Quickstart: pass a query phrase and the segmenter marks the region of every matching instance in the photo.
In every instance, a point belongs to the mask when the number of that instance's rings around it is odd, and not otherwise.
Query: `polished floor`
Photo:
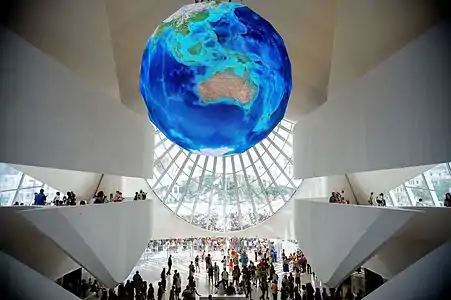
[[[169,254],[172,254],[173,262],[172,270],[176,270],[181,274],[182,284],[182,290],[187,283],[188,268],[191,261],[194,261],[195,256],[201,253],[194,251],[167,252],[163,251],[157,253],[145,252],[139,261],[137,265],[132,271],[128,279],[132,278],[136,271],[139,271],[143,279],[149,283],[152,283],[156,287],[157,283],[160,279],[160,274],[163,268],[167,266],[167,261]],[[195,275],[196,284],[198,293],[202,295],[214,294],[216,293],[216,289],[213,285],[209,284],[205,268],[205,264],[201,261],[200,266],[200,272],[196,272]],[[310,282],[315,286],[321,287],[321,283],[310,274],[302,274],[301,279],[302,285]],[[218,251],[216,252],[211,252],[213,259],[213,263],[215,262],[221,266],[222,254]],[[280,282],[284,274],[281,262],[275,263],[275,268],[279,278]],[[296,245],[292,244],[285,244],[284,247],[286,254],[296,250]],[[256,287],[253,288],[253,300],[260,296],[260,290]],[[172,276],[168,276],[167,283],[169,289],[172,284]],[[165,299],[167,299],[169,295],[165,295]]]

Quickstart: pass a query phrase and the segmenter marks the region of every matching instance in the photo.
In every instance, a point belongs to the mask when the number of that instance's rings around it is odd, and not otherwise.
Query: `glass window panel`
[[[394,206],[394,204],[392,200],[391,196],[390,194],[392,193],[388,193],[386,199],[386,205],[389,206]]]
[[[16,191],[3,191],[5,192],[0,192],[0,206],[9,206],[13,204],[14,197],[16,193]]]
[[[410,190],[413,197],[411,197],[414,205],[418,205],[418,201],[421,197],[424,206],[434,206],[434,204],[430,191],[427,189],[411,188],[407,187],[407,190]]]
[[[169,139],[165,139],[163,143],[163,146],[165,150],[170,149],[172,145],[173,146],[174,145],[174,147],[173,148],[177,148],[177,145],[176,147]]]
[[[159,157],[163,155],[166,150],[163,145],[159,145],[161,146],[155,148],[155,153],[156,157]]]
[[[27,175],[25,175],[20,188],[27,188],[36,187],[40,187],[44,184],[38,180],[35,179]]]
[[[271,205],[275,213],[276,212],[285,204],[285,202],[281,196],[278,196],[271,201]]]
[[[22,173],[11,167],[7,164],[3,163],[0,163],[0,191],[8,190],[17,189],[18,186],[22,175]]]
[[[282,119],[280,123],[280,126],[283,127],[291,132],[293,129],[294,123],[292,123],[292,122],[285,119]]]
[[[278,126],[278,130],[276,131],[278,135],[280,135],[283,140],[287,140],[290,134],[290,133],[285,130],[284,130],[279,127]]]
[[[247,169],[251,166],[251,162],[249,160],[248,156],[245,154],[240,154],[241,157],[243,161],[243,163],[246,169]]]
[[[440,164],[425,172],[425,174],[432,183],[432,188],[436,191],[439,202],[443,202],[446,192],[451,192],[451,176],[448,171],[447,165],[445,164]]]
[[[392,191],[392,198],[393,196],[396,200],[399,206],[412,206],[411,202],[410,202],[406,191],[403,185],[400,185]]]
[[[171,210],[175,212],[176,208],[177,210],[178,203],[177,199],[175,199],[171,194],[166,200],[166,204]]]
[[[227,212],[226,218],[227,230],[240,230],[241,228],[241,220],[239,219],[237,206],[235,205],[228,205],[226,209],[226,214]]]
[[[406,187],[409,187],[423,189],[428,189],[428,188],[425,181],[424,180],[422,174],[419,175],[405,182]]]
[[[265,220],[271,216],[271,212],[269,206],[264,206],[266,207],[263,207],[257,211],[257,221],[260,222],[264,221]]]
[[[285,200],[289,200],[302,181],[293,179],[292,152],[291,146],[285,142],[292,137],[293,122],[284,120],[276,129],[277,135],[271,133],[268,139],[264,140],[246,153],[223,158],[207,157],[189,153],[168,140],[162,141],[155,152],[155,163],[154,178],[148,181],[152,186],[157,196],[161,199],[173,210],[178,210],[178,214],[190,223],[209,229],[221,231],[228,230],[236,230],[254,225],[270,216],[271,211],[267,201],[271,201],[276,211],[285,204]],[[156,145],[163,139],[162,133],[157,133]],[[258,213],[254,214],[254,205]],[[216,172],[213,177],[213,168]],[[285,154],[281,154],[281,148]]]
[[[192,209],[192,203],[189,208],[188,205],[189,207],[189,203],[186,204],[186,206],[184,202],[179,208],[178,213],[178,215],[186,219],[189,219],[191,217]]]
[[[235,167],[235,172],[237,173],[242,172],[242,168],[240,160],[238,155],[235,155],[230,158],[233,159]]]

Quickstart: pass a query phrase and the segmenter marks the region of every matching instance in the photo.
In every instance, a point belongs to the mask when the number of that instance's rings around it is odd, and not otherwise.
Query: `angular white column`
[[[49,300],[78,300],[80,299],[51,280],[38,273],[12,257],[0,251],[0,297],[3,299],[11,299],[32,300],[36,299]]]
[[[449,229],[451,226],[451,210],[440,207],[408,207],[405,209],[413,209],[424,212],[413,216],[399,232],[386,241],[383,246],[379,248],[375,255],[368,260],[363,266],[379,274],[385,278],[391,279],[410,265],[430,252],[440,245],[451,239],[451,232]]]
[[[448,241],[407,268],[392,279],[388,281],[364,298],[366,300],[376,300],[395,299],[399,300],[422,299],[449,299],[450,294],[449,283],[449,279],[451,275],[451,242]]]
[[[108,287],[113,287],[124,280],[129,274],[144,251],[151,237],[153,215],[152,214],[151,201],[134,201],[130,202],[65,207],[49,207],[23,211],[21,214],[44,234],[50,238],[72,258]]]
[[[306,255],[310,265],[321,281],[332,288],[338,285],[357,268],[361,266],[382,244],[394,234],[416,213],[422,213],[411,210],[407,210],[340,204],[333,204],[315,201],[308,201],[296,200],[295,205],[295,232],[300,247]]]
[[[0,227],[4,229],[0,231],[0,249],[5,253],[31,268],[45,277],[51,280],[55,280],[68,273],[80,267],[79,264],[74,261],[57,245],[51,239],[41,232],[32,224],[22,217],[21,212],[35,208],[28,206],[14,206],[12,207],[0,207]],[[57,228],[59,226],[53,225]]]

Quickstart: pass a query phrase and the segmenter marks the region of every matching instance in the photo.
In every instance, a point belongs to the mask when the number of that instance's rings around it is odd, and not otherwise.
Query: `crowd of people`
[[[381,206],[385,207],[386,206],[386,202],[385,197],[383,193],[380,193],[374,200],[374,194],[375,193],[371,192],[369,197],[368,204],[372,206]]]
[[[204,249],[211,247],[211,251],[221,250],[221,241],[206,238],[197,240],[199,244],[201,241],[203,245],[188,267],[188,276],[186,280],[186,284],[182,284],[181,274],[173,268],[173,259],[170,253],[167,262],[167,267],[163,268],[160,274],[160,280],[154,285],[143,280],[138,270],[131,279],[119,285],[116,290],[101,288],[95,280],[91,287],[91,292],[95,292],[102,300],[162,300],[166,294],[169,300],[193,300],[200,295],[197,289],[196,274],[202,274],[206,276],[209,286],[214,289],[208,289],[218,295],[245,295],[249,300],[258,295],[259,299],[286,300],[290,299],[297,300],[358,300],[363,298],[364,294],[361,290],[355,296],[349,288],[344,294],[341,287],[328,289],[322,286],[308,262],[307,258],[301,250],[286,254],[284,248],[279,256],[273,244],[266,240],[254,239],[241,239],[229,240],[230,245],[237,246],[224,252],[222,258],[215,261],[214,256]],[[281,258],[283,274],[280,279],[275,267],[278,257]],[[303,284],[302,274],[309,274],[309,280]],[[180,242],[182,247],[185,242],[176,240],[171,242]]]
[[[110,192],[109,197],[102,191],[97,192],[92,199],[88,200],[84,199],[78,200],[76,194],[72,191],[68,191],[64,196],[60,192],[56,192],[53,199],[48,199],[48,195],[46,194],[44,189],[40,189],[39,193],[34,193],[34,198],[33,205],[48,206],[68,206],[92,204],[100,204],[112,202],[121,202],[125,200],[125,197],[123,196],[121,191],[116,191],[114,194]],[[133,200],[147,200],[147,193],[141,190],[135,193]],[[12,205],[19,206],[25,205],[24,204],[17,201]]]
[[[371,192],[369,197],[368,204],[374,206],[372,205],[379,206],[386,206],[386,201],[385,197],[383,193],[381,193],[375,198],[374,199],[374,194],[375,193]],[[447,193],[445,194],[445,198],[443,201],[443,206],[446,207],[451,207],[451,193]],[[415,205],[419,207],[427,206],[427,204],[422,200],[424,199],[420,198],[416,201]]]
[[[90,201],[84,199],[77,201],[76,194],[72,191],[68,191],[63,197],[60,192],[56,192],[54,198],[50,201],[45,193],[44,189],[40,189],[39,193],[35,193],[34,198],[33,205],[43,205],[66,206],[71,206],[79,204],[81,205],[92,204],[100,204],[112,202],[121,202],[125,200],[120,190],[109,194],[109,198],[103,191],[98,191]],[[386,206],[386,200],[384,194],[382,193],[375,197],[373,192],[371,192],[367,203],[372,206]],[[350,201],[344,198],[345,193],[343,189],[341,192],[332,192],[332,193],[329,199],[329,203],[335,203],[350,204]],[[135,193],[133,200],[147,200],[147,193],[141,190]],[[443,203],[443,207],[451,207],[451,193],[446,193]],[[424,203],[422,197],[416,201],[416,206],[426,206]],[[15,202],[14,205],[24,205],[24,203]]]
[[[340,194],[340,192],[332,192],[332,193],[329,199],[329,203],[337,203],[346,204],[350,204],[350,201],[346,199],[345,199],[344,195],[345,193],[343,189]]]

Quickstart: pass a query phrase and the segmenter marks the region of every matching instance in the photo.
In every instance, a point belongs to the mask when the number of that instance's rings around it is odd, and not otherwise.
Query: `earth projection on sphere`
[[[243,4],[230,2],[212,1],[185,5],[159,25],[146,44],[141,65],[140,90],[152,122],[169,139],[183,148],[193,153],[216,156],[225,156],[244,152],[266,137],[281,120],[285,113],[292,86],[291,65],[285,45],[281,37],[270,23]]]

